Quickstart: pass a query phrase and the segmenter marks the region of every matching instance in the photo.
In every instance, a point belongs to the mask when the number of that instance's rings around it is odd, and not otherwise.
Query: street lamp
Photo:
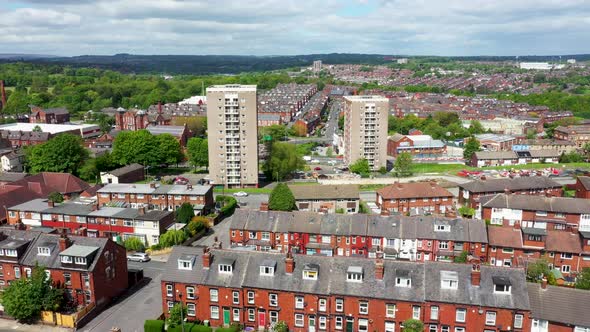
[[[184,319],[183,314],[184,308],[182,300],[183,293],[178,290],[177,291],[180,300],[181,310],[180,312],[181,316],[181,322],[182,332],[185,332],[184,327]]]

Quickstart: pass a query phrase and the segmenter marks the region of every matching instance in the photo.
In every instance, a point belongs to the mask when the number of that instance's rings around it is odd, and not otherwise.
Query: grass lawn
[[[389,185],[387,184],[369,184],[365,185],[360,185],[359,188],[360,191],[375,191],[387,186]]]
[[[574,169],[579,168],[588,169],[590,168],[590,164],[586,163],[549,164],[535,164],[519,165],[499,166],[478,168],[459,164],[428,164],[430,163],[420,164],[417,163],[412,165],[412,170],[414,174],[429,173],[449,173],[447,172],[455,173],[464,170],[474,171],[479,170],[479,171],[490,170],[507,170],[514,169],[518,170],[523,169],[543,169],[552,167],[560,169]]]
[[[223,190],[222,188],[217,188],[217,187],[213,189],[215,193],[221,193],[225,192],[225,194],[231,194],[242,191],[251,194],[269,194],[273,190],[269,188],[235,188],[227,189]]]

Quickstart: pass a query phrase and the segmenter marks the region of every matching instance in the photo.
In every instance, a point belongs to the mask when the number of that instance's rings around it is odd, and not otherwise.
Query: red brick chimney
[[[541,287],[542,289],[546,289],[547,287],[548,281],[546,277],[543,277],[541,283]]]
[[[519,221],[516,221],[514,225],[514,229],[521,229],[521,225]]]
[[[382,258],[378,258],[376,261],[375,266],[375,279],[379,280],[383,280],[384,272],[384,263]]]
[[[289,274],[292,274],[294,270],[294,260],[291,252],[289,251],[285,260],[285,272]]]
[[[55,203],[50,199],[49,198],[47,202],[49,207],[54,207],[55,205]]]
[[[71,244],[71,242],[64,230],[59,239],[59,246],[60,252],[62,252],[66,250]]]
[[[480,264],[478,263],[474,263],[472,264],[471,279],[471,284],[474,286],[480,286],[481,279]]]
[[[268,202],[262,202],[260,205],[260,211],[269,211],[269,209]]]
[[[209,269],[208,268],[210,267],[211,259],[212,258],[211,255],[209,248],[204,248],[203,251],[202,260],[203,268]]]

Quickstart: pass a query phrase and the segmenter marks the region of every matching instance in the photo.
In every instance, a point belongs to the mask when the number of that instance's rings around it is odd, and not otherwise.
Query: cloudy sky
[[[424,55],[494,55],[569,54],[590,53],[590,0],[276,0],[212,0],[208,1],[186,0],[0,0],[0,53],[26,53],[66,55],[132,53],[137,54],[213,54],[268,55],[323,53],[335,52]]]

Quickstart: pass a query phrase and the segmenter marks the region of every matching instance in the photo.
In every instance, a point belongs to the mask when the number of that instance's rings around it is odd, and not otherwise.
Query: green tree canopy
[[[369,163],[367,159],[361,158],[363,159],[359,159],[350,165],[349,168],[351,172],[357,174],[361,175],[361,177],[367,177],[369,176],[371,171]]]
[[[56,203],[62,203],[64,200],[64,198],[62,194],[58,192],[52,192],[48,195],[48,199],[53,202]]]
[[[195,216],[194,211],[193,205],[185,201],[176,211],[176,220],[177,222],[186,224],[190,222],[193,217]]]
[[[284,183],[278,183],[272,191],[269,197],[269,209],[279,211],[289,211],[296,210],[295,198],[289,187]]]
[[[394,170],[397,176],[410,176],[412,173],[412,166],[413,162],[412,159],[412,155],[408,152],[403,152],[399,154],[395,160],[394,166]]]
[[[175,137],[167,133],[155,135],[155,138],[158,150],[158,157],[157,159],[158,163],[169,164],[175,164],[181,162],[183,158],[183,154],[181,146],[179,142]]]
[[[83,164],[89,155],[88,151],[84,148],[82,140],[79,136],[65,133],[57,135],[46,142],[32,147],[27,150],[26,158],[26,162],[29,172],[34,173],[45,172],[58,172],[78,174],[79,169]]]
[[[590,268],[587,267],[582,269],[582,272],[581,272],[577,275],[576,280],[575,287],[579,289],[581,289],[590,290]]]
[[[182,305],[181,303],[176,303],[170,310],[169,316],[166,321],[170,327],[174,327],[179,325],[182,324],[182,320],[187,317],[187,308]]]
[[[142,251],[146,248],[144,244],[139,238],[131,236],[125,240],[124,241],[124,247],[129,251]]]
[[[424,332],[424,325],[420,320],[412,319],[407,319],[402,323],[403,329],[404,332]]]
[[[467,163],[471,159],[474,153],[480,150],[480,142],[476,138],[472,136],[467,141],[464,146],[463,156]]]
[[[169,247],[182,244],[183,242],[187,240],[187,236],[185,232],[182,230],[168,230],[168,231],[160,236],[160,240],[159,243],[164,247]]]
[[[299,169],[302,169],[305,163],[301,156],[297,153],[296,146],[290,143],[278,142],[273,142],[270,155],[264,167],[267,177],[275,180],[280,181],[293,172]]]
[[[21,278],[14,281],[5,288],[0,301],[4,307],[5,312],[10,316],[21,322],[33,322],[39,317],[41,310],[48,310],[55,311],[59,310],[64,301],[63,290],[52,285],[52,279],[48,278],[43,267],[37,265],[33,268],[31,278]]]
[[[208,157],[208,140],[203,138],[193,137],[188,140],[187,145],[187,149],[188,159],[191,164],[196,167],[207,167],[209,162]]]

